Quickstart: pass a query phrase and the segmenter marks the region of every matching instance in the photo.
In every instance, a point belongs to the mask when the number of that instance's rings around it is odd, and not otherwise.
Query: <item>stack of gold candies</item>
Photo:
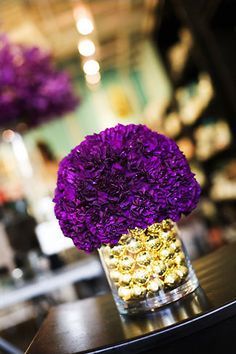
[[[146,229],[133,229],[127,234],[121,237],[118,244],[113,247],[105,246],[105,261],[111,280],[115,284],[119,296],[122,300],[127,301],[139,300],[157,295],[160,290],[167,291],[179,286],[188,275],[188,270],[184,253],[183,254],[181,243],[178,237],[178,231],[176,225],[170,220],[165,220],[160,223],[156,223],[150,226]]]

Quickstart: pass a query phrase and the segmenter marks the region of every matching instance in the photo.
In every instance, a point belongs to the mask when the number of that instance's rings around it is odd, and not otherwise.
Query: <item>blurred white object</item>
[[[48,196],[46,196],[41,198],[34,203],[32,207],[33,211],[33,213],[36,217],[38,222],[40,223],[41,222],[50,221],[55,219],[54,210],[54,205],[52,201],[52,198]]]
[[[15,157],[23,177],[27,178],[31,178],[33,174],[33,172],[30,160],[29,161],[29,156],[24,142],[20,134],[16,133],[15,132],[14,138],[11,142],[12,144],[12,148],[14,152]]]
[[[36,230],[35,228],[36,233],[42,252],[46,255],[50,255],[58,253],[69,248],[74,247],[74,245],[71,239],[64,236],[56,219],[51,220],[43,222],[36,226]]]

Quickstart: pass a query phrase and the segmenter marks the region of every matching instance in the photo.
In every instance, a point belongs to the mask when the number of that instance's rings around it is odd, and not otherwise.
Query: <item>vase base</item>
[[[180,299],[196,290],[199,285],[198,280],[193,269],[191,268],[189,273],[186,279],[182,284],[175,288],[167,292],[162,290],[158,292],[158,294],[152,297],[141,300],[131,301],[123,301],[119,296],[114,296],[115,301],[120,314],[125,315],[135,315],[148,312],[153,312],[157,310],[161,307],[171,303]]]

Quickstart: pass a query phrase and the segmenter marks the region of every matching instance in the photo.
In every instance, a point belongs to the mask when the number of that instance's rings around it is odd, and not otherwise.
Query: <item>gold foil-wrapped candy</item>
[[[130,236],[130,235],[128,232],[127,234],[123,234],[120,239],[119,241],[119,245],[123,245],[126,244],[127,240]]]
[[[159,252],[159,255],[160,259],[164,260],[170,256],[171,254],[170,250],[168,249],[170,248],[164,247],[163,246]]]
[[[117,257],[111,256],[108,260],[108,266],[111,268],[117,268],[119,263],[119,259]]]
[[[139,252],[143,249],[143,243],[140,241],[134,238],[130,238],[127,243],[127,251],[133,254],[137,254]]]
[[[127,301],[128,299],[129,301],[132,296],[131,288],[127,286],[120,286],[118,289],[118,294],[122,299],[126,301]]]
[[[138,268],[138,269],[134,271],[133,275],[133,279],[134,283],[146,284],[149,279],[149,275],[147,271],[146,270],[142,268]]]
[[[160,290],[165,291],[169,291],[181,284],[188,275],[188,268],[181,242],[178,238],[178,231],[173,222],[169,220],[165,220],[160,223],[156,223],[150,226],[146,230],[136,228],[123,235],[116,246],[111,247],[107,246],[105,249],[105,262],[109,270],[111,279],[117,289],[118,294],[121,299],[126,302],[144,299],[146,297],[150,298],[157,295]]]
[[[123,273],[125,274],[121,274],[119,278],[119,281],[121,285],[129,285],[131,283],[132,279],[132,277],[130,273]]]
[[[148,281],[147,287],[148,291],[152,292],[156,292],[161,288],[163,284],[161,280],[159,279],[152,279],[152,281],[151,279],[149,283]]]
[[[176,239],[175,242],[176,248],[178,251],[181,250],[182,246],[182,244],[180,240],[178,239]]]
[[[167,230],[169,231],[164,231],[162,232],[160,237],[163,242],[165,243],[169,241],[169,242],[173,241],[172,242],[176,240],[176,232],[173,230]]]
[[[161,230],[161,225],[158,223],[154,223],[156,224],[153,224],[147,228],[146,233],[147,235],[156,236],[156,237],[160,234]]]
[[[179,252],[175,255],[174,260],[177,265],[180,264],[184,263],[185,261],[185,256],[183,252],[181,251]]]
[[[146,294],[146,287],[145,287],[141,285],[134,285],[131,289],[132,298],[137,299],[143,298]]]
[[[160,249],[160,248],[162,245],[162,243],[160,239],[156,238],[151,237],[153,238],[148,238],[146,242],[146,246],[149,251],[154,251]]]
[[[181,278],[185,277],[188,273],[188,268],[185,266],[181,266],[176,269],[176,274]]]
[[[164,286],[171,287],[171,288],[175,287],[178,283],[179,282],[179,278],[178,274],[177,274],[173,271],[168,273],[167,273],[164,278]]]
[[[112,270],[110,273],[110,276],[111,278],[115,283],[119,281],[121,274],[120,272],[116,270]]]
[[[132,230],[131,229],[129,233],[131,237],[136,239],[140,241],[145,240],[145,230],[141,229],[140,229],[136,227],[136,228]]]
[[[178,240],[174,240],[176,241],[172,241],[168,243],[168,248],[170,252],[171,255],[173,256],[177,255],[177,254],[181,249],[181,242]]]
[[[164,262],[162,261],[154,261],[153,264],[152,268],[153,272],[153,275],[162,275],[166,270],[166,266]]]
[[[172,221],[168,219],[167,220],[163,220],[161,224],[162,230],[164,231],[168,231],[172,229],[173,229],[174,225]]]
[[[169,249],[171,253],[175,253],[178,247],[176,243],[177,242],[171,242],[169,245]]]
[[[136,258],[137,264],[141,266],[148,266],[151,262],[152,256],[149,252],[145,251],[141,251],[143,252],[139,252]]]
[[[133,268],[135,264],[135,261],[133,257],[126,255],[120,260],[119,265],[120,272],[121,271],[131,271]]]
[[[124,248],[123,246],[118,244],[118,245],[115,246],[111,248],[111,255],[116,257],[120,257],[122,256],[124,252]]]

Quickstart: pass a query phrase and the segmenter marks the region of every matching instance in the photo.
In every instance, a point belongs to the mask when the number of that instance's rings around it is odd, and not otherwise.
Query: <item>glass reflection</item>
[[[121,316],[121,321],[123,328],[125,338],[129,338],[133,337],[138,336],[170,326],[174,324],[194,317],[205,311],[210,309],[211,305],[204,292],[200,286],[195,291],[184,298],[154,312],[153,313],[130,317],[126,316]]]

